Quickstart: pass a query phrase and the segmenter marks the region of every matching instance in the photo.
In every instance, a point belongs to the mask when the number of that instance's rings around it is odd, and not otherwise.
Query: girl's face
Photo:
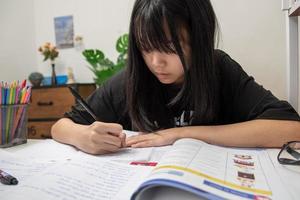
[[[169,84],[180,85],[183,83],[184,79],[184,71],[182,63],[178,55],[174,53],[170,53],[160,52],[156,50],[154,50],[150,52],[141,51],[145,62],[148,68],[159,81],[164,84]],[[190,48],[187,31],[184,28],[179,36],[180,42],[185,58],[189,66],[190,60]]]

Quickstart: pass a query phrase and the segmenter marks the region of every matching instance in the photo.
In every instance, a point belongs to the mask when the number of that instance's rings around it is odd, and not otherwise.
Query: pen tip
[[[18,180],[16,179],[12,179],[11,182],[12,185],[17,185],[18,184]]]

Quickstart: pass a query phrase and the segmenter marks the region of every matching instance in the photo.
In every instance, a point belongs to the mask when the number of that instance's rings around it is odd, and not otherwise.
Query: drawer
[[[51,138],[51,134],[50,133],[52,125],[57,121],[45,121],[35,122],[29,121],[28,124],[28,138],[31,139],[42,139]]]
[[[30,103],[28,113],[29,111],[29,119],[54,119],[61,118],[65,112],[70,110],[71,106],[74,105],[75,101],[74,97],[72,95],[67,87],[61,87],[59,88],[44,88],[36,89],[32,90],[31,102]]]

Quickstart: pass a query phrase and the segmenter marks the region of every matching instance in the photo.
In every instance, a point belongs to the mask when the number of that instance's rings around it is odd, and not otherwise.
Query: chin
[[[175,81],[169,80],[158,80],[163,84],[174,84]]]

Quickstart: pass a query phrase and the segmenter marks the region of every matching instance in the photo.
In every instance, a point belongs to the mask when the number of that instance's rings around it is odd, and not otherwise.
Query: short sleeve
[[[113,77],[92,93],[86,100],[88,104],[94,112],[99,120],[99,121],[103,122],[112,123],[119,123],[123,125],[123,128],[129,129],[130,128],[128,116],[125,110],[125,104],[126,106],[123,78],[123,72]],[[65,117],[69,118],[76,123],[83,124],[90,124],[90,121],[94,121],[93,120],[81,105],[77,103],[77,104],[71,108],[73,109],[69,112],[65,113]]]
[[[224,88],[223,95],[230,95],[230,97],[224,97],[225,101],[224,105],[228,107],[227,112],[233,122],[239,122],[251,120],[256,119],[268,119],[285,120],[289,120],[300,121],[299,115],[289,103],[285,101],[282,101],[277,98],[268,90],[267,90],[256,82],[253,77],[249,76],[242,68],[239,64],[232,59],[226,54],[224,55],[221,62],[222,68],[222,79]]]

